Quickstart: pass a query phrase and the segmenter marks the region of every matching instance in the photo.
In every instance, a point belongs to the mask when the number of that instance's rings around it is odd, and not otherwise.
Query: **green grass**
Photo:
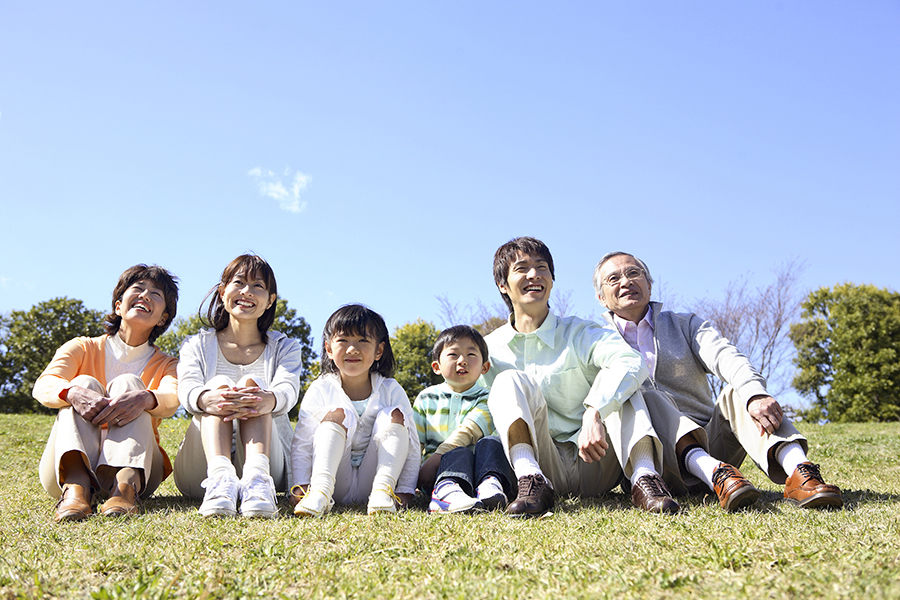
[[[810,441],[812,459],[820,462],[826,478],[844,488],[846,510],[832,512],[804,511],[780,500],[781,490],[747,462],[743,470],[765,493],[754,510],[726,515],[710,497],[685,499],[686,512],[673,517],[654,516],[631,508],[627,497],[618,492],[599,500],[562,499],[551,518],[518,522],[499,514],[435,517],[413,510],[397,516],[370,517],[357,510],[340,510],[322,520],[301,520],[286,516],[271,521],[199,518],[195,504],[180,499],[171,480],[166,481],[141,516],[116,520],[93,518],[86,522],[57,525],[52,520],[54,502],[41,490],[36,468],[53,420],[49,417],[0,415],[0,598],[255,598],[647,598],[900,598],[900,424],[800,425]],[[167,420],[161,430],[165,447],[173,456],[187,421]]]

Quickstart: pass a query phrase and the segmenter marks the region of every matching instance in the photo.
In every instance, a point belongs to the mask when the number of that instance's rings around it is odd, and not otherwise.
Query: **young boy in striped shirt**
[[[424,493],[431,493],[429,513],[471,512],[484,509],[505,508],[511,487],[512,473],[500,442],[496,437],[486,437],[494,429],[487,403],[489,389],[480,385],[477,380],[489,370],[488,350],[482,334],[470,326],[458,325],[442,331],[432,350],[432,370],[444,378],[444,383],[427,388],[418,395],[413,407],[413,415],[424,454],[419,476],[419,489]]]

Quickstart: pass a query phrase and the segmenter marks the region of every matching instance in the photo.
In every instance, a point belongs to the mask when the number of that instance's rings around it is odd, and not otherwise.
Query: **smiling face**
[[[650,300],[651,286],[642,267],[631,255],[617,255],[605,262],[599,272],[599,280],[601,284],[601,290],[598,297],[602,304],[619,316],[627,320],[638,322],[646,313]],[[640,276],[629,278],[625,276],[626,270],[635,270],[640,272]],[[606,283],[608,277],[613,274],[617,275],[617,282],[613,286]]]
[[[142,279],[126,288],[121,298],[115,302],[114,311],[121,319],[120,331],[124,340],[132,346],[139,345],[147,341],[154,327],[164,325],[168,317],[166,310],[166,301],[164,290],[153,281]]]
[[[220,297],[224,308],[231,318],[243,321],[258,320],[272,304],[275,300],[275,295],[268,292],[265,280],[261,278],[250,278],[243,272],[238,272],[224,286],[220,287]]]
[[[549,300],[553,285],[553,279],[548,261],[536,255],[526,254],[520,252],[510,266],[506,282],[498,285],[500,292],[507,295],[513,307],[515,313],[525,312],[529,314],[545,311],[549,311]]]
[[[434,373],[441,375],[449,386],[454,392],[461,393],[471,388],[476,382],[480,375],[484,374],[489,370],[490,364],[482,355],[481,350],[471,338],[462,338],[446,345],[441,351],[439,360],[431,362]]]
[[[368,379],[370,370],[375,361],[381,358],[385,346],[384,342],[378,343],[371,332],[364,335],[339,332],[324,342],[327,356],[332,360],[340,373],[343,382],[350,382]]]

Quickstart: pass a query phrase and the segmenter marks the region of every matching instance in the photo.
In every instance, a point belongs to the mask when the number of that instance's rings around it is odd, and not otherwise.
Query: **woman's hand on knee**
[[[109,405],[109,399],[97,392],[78,386],[72,386],[67,391],[65,399],[84,420],[92,422],[95,417]]]
[[[135,390],[126,392],[110,400],[105,408],[97,414],[91,422],[95,425],[122,426],[136,419],[144,412],[153,409],[157,404],[156,398],[150,390]]]

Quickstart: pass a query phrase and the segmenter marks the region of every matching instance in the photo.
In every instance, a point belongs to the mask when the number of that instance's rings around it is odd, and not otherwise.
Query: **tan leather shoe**
[[[784,498],[804,508],[831,507],[842,507],[843,503],[840,489],[836,486],[825,483],[820,474],[819,466],[811,462],[806,462],[800,464],[786,482],[784,493]]]
[[[56,522],[73,521],[79,521],[87,518],[92,512],[89,497],[89,493],[83,486],[75,484],[65,484],[62,489],[62,493],[56,505],[54,519]]]
[[[649,512],[675,514],[680,510],[680,505],[672,498],[671,494],[663,480],[658,474],[641,476],[631,488],[632,504]]]
[[[712,478],[715,492],[723,509],[730,512],[752,505],[761,495],[760,491],[735,467],[723,462],[715,470]]]
[[[100,508],[101,515],[108,517],[117,517],[132,514],[138,514],[140,511],[138,504],[138,499],[135,487],[130,484],[118,484],[117,489],[113,494]]]

